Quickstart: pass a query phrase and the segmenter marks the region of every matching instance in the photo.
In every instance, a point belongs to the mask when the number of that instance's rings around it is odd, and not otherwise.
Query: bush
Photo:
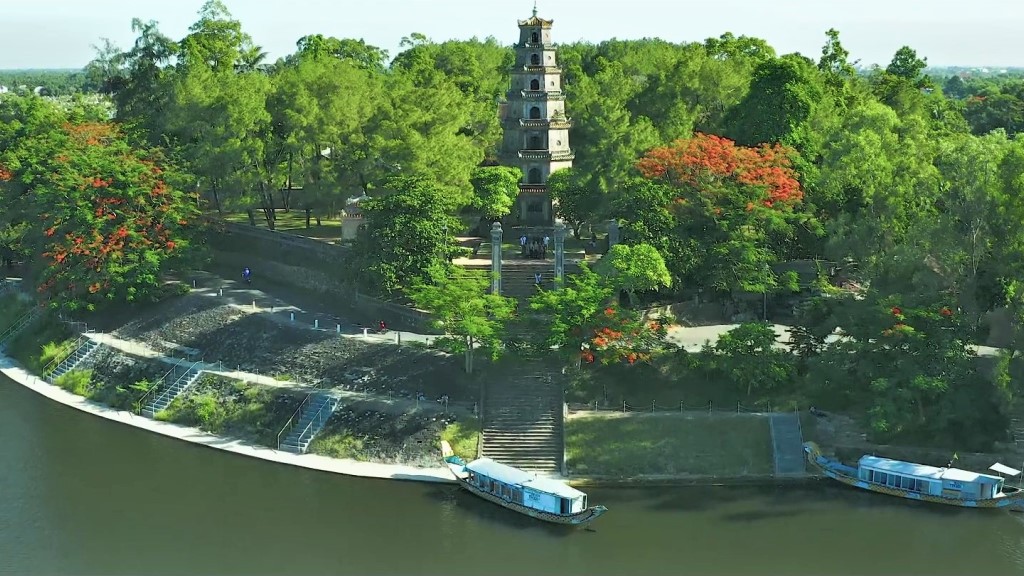
[[[65,325],[56,318],[47,314],[39,319],[10,342],[7,349],[7,354],[17,360],[31,372],[40,373],[45,366],[65,348],[70,346],[71,342],[69,338],[72,334]],[[72,351],[68,350],[64,352],[64,357]]]
[[[350,435],[318,435],[311,443],[309,447],[308,452],[335,458],[348,459],[352,459],[366,462],[369,458],[365,451],[363,440]]]
[[[463,421],[454,422],[446,426],[440,435],[440,439],[448,442],[451,446],[455,455],[468,460],[472,460],[477,458],[479,441],[481,433],[481,424],[479,418],[469,418]]]
[[[92,370],[72,370],[61,375],[54,380],[54,384],[63,389],[76,395],[87,397],[89,393],[92,377]]]
[[[198,427],[209,432],[216,433],[221,430],[225,417],[225,411],[214,395],[206,393],[187,396],[182,396],[175,399],[168,408],[154,416],[159,420],[169,421],[189,426]]]

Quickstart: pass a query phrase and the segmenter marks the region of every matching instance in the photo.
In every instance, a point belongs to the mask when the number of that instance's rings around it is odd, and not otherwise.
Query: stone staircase
[[[200,362],[189,364],[177,364],[168,371],[162,378],[162,386],[155,391],[152,396],[144,405],[141,410],[141,414],[151,418],[161,411],[165,409],[179,396],[198,380],[203,370],[199,367]]]
[[[482,455],[502,463],[526,470],[555,475],[562,474],[563,452],[563,429],[562,392],[558,383],[543,375],[535,375],[513,382],[495,382],[488,385],[485,392],[483,418],[484,416]]]
[[[774,466],[775,476],[800,476],[806,474],[803,446],[802,431],[798,412],[778,412],[769,415],[771,435],[774,455]]]
[[[102,346],[99,343],[84,336],[80,336],[73,345],[74,349],[67,357],[58,362],[54,361],[47,367],[43,369],[44,379],[52,384],[59,377],[73,370],[85,368],[91,363],[94,358],[94,353]]]
[[[550,258],[543,260],[535,260],[505,259],[502,264],[502,295],[522,301],[526,300],[537,293],[535,274],[541,274],[542,281],[541,286],[545,289],[551,290],[554,285],[554,258]],[[490,263],[475,263],[469,264],[464,264],[463,267],[470,270],[480,270],[490,275]],[[566,275],[578,273],[579,269],[578,264],[566,262],[564,267]]]
[[[279,435],[279,442],[278,449],[299,454],[305,453],[316,434],[321,430],[340,404],[340,400],[325,393],[319,392],[310,393],[297,410],[295,414]]]

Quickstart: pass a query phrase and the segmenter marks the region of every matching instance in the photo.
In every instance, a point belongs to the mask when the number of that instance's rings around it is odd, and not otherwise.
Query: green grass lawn
[[[310,221],[310,228],[306,228],[305,214],[303,210],[294,209],[287,212],[280,210],[276,211],[275,230],[318,239],[340,239],[342,235],[342,225],[339,217],[321,219],[321,225],[317,227],[315,216]],[[249,225],[248,215],[243,212],[226,214],[223,216],[224,220],[238,224]],[[256,226],[260,228],[267,228],[267,223],[261,210],[255,210]]]
[[[610,476],[614,477],[695,475],[727,477],[768,474],[773,472],[773,454],[768,420],[763,417],[744,415],[683,415],[669,414],[618,415],[574,417],[566,420],[566,457],[569,474],[585,476]]]

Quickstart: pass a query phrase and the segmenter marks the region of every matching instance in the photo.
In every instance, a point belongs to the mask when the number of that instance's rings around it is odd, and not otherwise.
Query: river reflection
[[[31,574],[647,574],[1024,574],[1024,516],[999,512],[964,510],[907,502],[823,483],[800,487],[591,489],[590,500],[610,507],[591,531],[569,530],[518,516],[449,486],[355,479],[287,467],[190,445],[89,416],[51,402],[7,380],[0,380],[0,573]]]

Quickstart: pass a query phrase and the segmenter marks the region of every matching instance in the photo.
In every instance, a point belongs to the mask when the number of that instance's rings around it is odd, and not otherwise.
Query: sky
[[[727,33],[765,38],[780,54],[795,52],[817,59],[829,27],[839,29],[841,42],[861,65],[887,64],[899,46],[910,45],[933,66],[1024,67],[1024,46],[1019,41],[1020,30],[1024,29],[1024,3],[1019,0],[745,0],[537,0],[538,16],[554,20],[553,34],[556,42],[590,41],[655,37],[674,42],[693,42]],[[505,45],[518,41],[516,20],[530,17],[534,0],[247,0],[224,0],[229,10],[273,61],[294,51],[298,38],[316,33],[343,38],[358,38],[396,54],[402,37],[417,31],[436,41],[492,36]],[[131,18],[157,21],[163,34],[179,40],[195,20],[204,0],[0,0],[0,69],[41,68],[80,68],[92,59],[102,38],[108,38],[124,50],[137,37],[131,30]]]

